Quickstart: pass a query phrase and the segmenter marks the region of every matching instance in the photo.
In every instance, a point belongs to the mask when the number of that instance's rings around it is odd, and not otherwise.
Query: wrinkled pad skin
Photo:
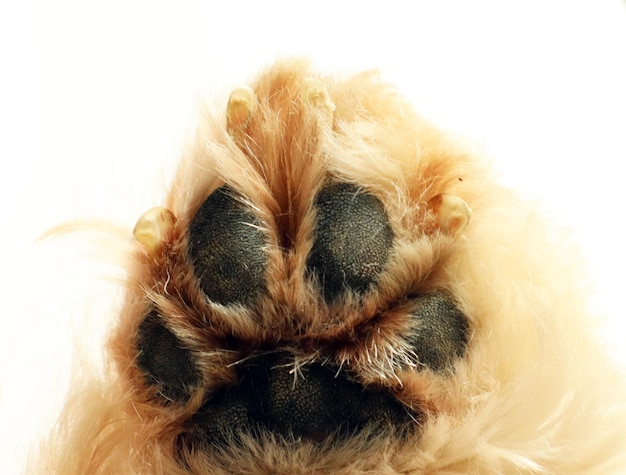
[[[230,304],[250,304],[254,302],[255,297],[265,289],[265,275],[267,259],[263,251],[267,239],[259,228],[260,224],[258,219],[237,197],[229,187],[224,186],[214,191],[203,203],[191,223],[189,230],[188,251],[195,274],[205,295],[214,302],[225,305]]]
[[[376,283],[390,253],[394,237],[382,201],[351,183],[334,183],[324,187],[317,196],[315,204],[316,220],[313,246],[307,262],[307,267],[317,278],[322,288],[325,299],[330,302],[338,297],[346,289],[362,294]]]
[[[239,431],[269,430],[276,435],[299,438],[320,442],[335,434],[357,433],[368,427],[379,433],[384,430],[403,431],[419,416],[402,405],[390,393],[374,388],[367,388],[349,379],[346,373],[335,368],[315,363],[301,367],[297,376],[293,375],[293,357],[285,353],[276,353],[271,355],[260,356],[245,363],[238,371],[239,382],[234,386],[217,391],[194,417],[191,424],[192,430],[181,439],[188,444],[219,443],[223,438]]]

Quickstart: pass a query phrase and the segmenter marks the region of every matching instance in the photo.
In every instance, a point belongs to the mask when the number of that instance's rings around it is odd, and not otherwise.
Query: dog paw
[[[115,339],[119,366],[130,369],[127,382],[136,412],[163,421],[163,445],[175,452],[184,466],[199,452],[234,450],[245,440],[312,443],[328,446],[354,440],[413,437],[434,409],[421,394],[411,394],[405,385],[417,378],[425,384],[441,384],[451,377],[469,348],[471,323],[445,281],[446,260],[461,243],[454,239],[467,228],[471,214],[468,204],[455,193],[436,192],[457,181],[452,167],[448,178],[415,160],[416,150],[405,141],[389,142],[404,111],[375,112],[366,91],[357,96],[352,89],[286,69],[262,75],[255,86],[235,89],[227,102],[224,129],[213,132],[212,144],[202,145],[180,172],[165,208],[153,208],[139,219],[134,231],[138,247],[126,311]],[[379,162],[388,160],[388,170]]]

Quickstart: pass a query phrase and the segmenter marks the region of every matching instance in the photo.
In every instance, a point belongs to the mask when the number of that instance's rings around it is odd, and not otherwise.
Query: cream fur
[[[304,61],[287,61],[274,64],[251,84],[257,101],[249,119],[239,108],[227,128],[225,111],[207,111],[200,117],[197,133],[163,205],[178,218],[160,253],[153,257],[137,242],[129,254],[126,300],[107,347],[109,358],[106,371],[84,369],[76,380],[57,426],[32,458],[29,473],[59,474],[309,474],[623,474],[626,470],[626,386],[593,338],[596,322],[586,311],[585,294],[577,254],[559,231],[551,228],[533,207],[499,185],[486,160],[418,117],[394,89],[369,72],[346,78],[318,75]],[[214,383],[233,380],[229,365],[239,358],[210,346],[215,335],[199,329],[209,314],[216,330],[252,338],[287,340],[303,327],[309,336],[330,341],[358,328],[363,340],[330,354],[321,349],[301,356],[295,365],[322,358],[350,367],[364,383],[386,386],[404,403],[429,409],[419,437],[403,442],[361,438],[333,446],[318,447],[304,442],[287,447],[268,436],[219,453],[199,453],[188,459],[189,472],[174,460],[172,442],[181,423],[195,412]],[[321,302],[304,271],[313,219],[309,204],[328,175],[359,184],[384,201],[396,238],[391,263],[384,270],[378,290],[367,295],[361,307],[348,299],[331,309]],[[224,182],[241,192],[265,225],[272,280],[259,312],[211,306],[202,297],[185,261],[185,232],[197,209],[208,195]],[[452,292],[469,318],[472,332],[467,354],[447,376],[401,368],[394,361],[411,358],[395,330],[403,326],[402,308],[382,319],[376,333],[367,326],[379,308],[390,308],[410,292],[444,287]],[[154,403],[136,366],[136,332],[148,301],[157,302],[172,320],[172,326],[199,359],[204,385],[184,408]],[[444,192],[462,198],[472,210],[471,222],[459,237],[450,236],[437,226],[436,212],[428,203]],[[326,88],[328,98],[307,101],[302,95],[302,84],[311,76]]]

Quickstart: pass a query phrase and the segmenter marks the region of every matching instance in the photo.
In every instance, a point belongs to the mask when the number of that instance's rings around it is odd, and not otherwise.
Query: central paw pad
[[[388,393],[379,389],[366,388],[348,378],[346,374],[335,368],[319,364],[310,364],[295,370],[293,355],[277,353],[253,358],[238,368],[238,384],[217,391],[193,418],[190,427],[190,432],[183,436],[183,440],[190,445],[201,443],[220,443],[239,431],[254,433],[266,431],[287,438],[295,437],[320,442],[331,437],[358,433],[368,427],[377,431],[401,431],[418,418]]]

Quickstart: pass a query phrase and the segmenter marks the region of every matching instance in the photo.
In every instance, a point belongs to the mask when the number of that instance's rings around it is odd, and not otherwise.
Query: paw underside
[[[423,417],[423,408],[404,405],[385,384],[364,383],[350,365],[331,356],[333,341],[326,340],[314,349],[317,339],[303,335],[286,335],[256,343],[234,333],[212,339],[213,347],[201,348],[189,333],[210,331],[192,321],[182,333],[160,301],[147,303],[136,332],[136,363],[146,387],[152,390],[152,402],[162,407],[185,407],[200,393],[203,398],[194,414],[183,422],[176,442],[187,451],[235,443],[241,433],[259,437],[267,432],[278,438],[326,442],[334,437],[347,438],[367,432],[403,434],[417,430]],[[332,309],[349,301],[352,306],[376,290],[392,259],[397,239],[384,200],[357,183],[331,177],[317,189],[309,204],[314,221],[306,238],[310,244],[304,262],[304,276],[323,308]],[[261,311],[275,277],[267,249],[273,245],[266,231],[268,225],[243,193],[226,183],[212,190],[179,234],[185,243],[176,250],[181,253],[205,305],[247,314]],[[465,353],[469,336],[469,322],[450,293],[442,288],[405,295],[401,303],[405,315],[394,340],[402,345],[402,358],[390,365],[400,371],[427,371],[444,378]],[[142,216],[135,229],[135,237],[155,262],[167,261],[163,256],[177,222],[173,212],[157,207]],[[466,227],[471,214],[466,202],[454,195],[440,194],[430,204],[439,232],[455,239]],[[230,134],[239,141],[258,110],[254,91],[247,87],[234,91],[227,110],[227,126]],[[305,81],[301,94],[306,105],[322,111],[319,120],[331,122],[335,108],[325,87],[318,80]],[[222,352],[236,355],[230,366],[230,380],[209,382],[202,355]],[[390,308],[381,309],[368,325],[374,327]]]

